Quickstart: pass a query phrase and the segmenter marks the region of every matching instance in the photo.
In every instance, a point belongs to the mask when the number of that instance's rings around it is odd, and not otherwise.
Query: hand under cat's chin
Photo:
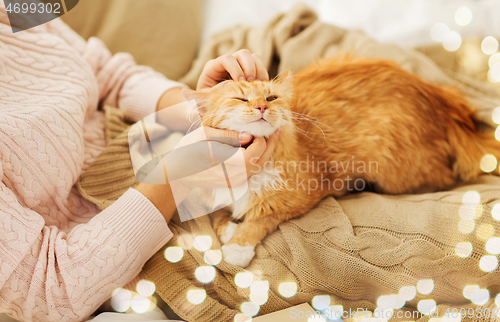
[[[231,122],[231,124],[227,126],[224,126],[225,129],[232,130],[239,132],[245,132],[250,134],[255,137],[261,137],[268,138],[277,130],[279,126],[274,125],[268,121],[262,120],[256,120],[246,124],[237,122]]]

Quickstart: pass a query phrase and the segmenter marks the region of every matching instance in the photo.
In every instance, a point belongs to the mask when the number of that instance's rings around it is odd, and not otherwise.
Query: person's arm
[[[4,312],[22,321],[77,321],[85,319],[107,299],[115,288],[123,286],[137,275],[146,261],[170,239],[172,235],[164,218],[170,218],[172,211],[169,207],[157,206],[166,213],[161,213],[147,197],[148,193],[130,189],[113,204],[91,219],[88,223],[79,225],[67,233],[54,226],[47,226],[42,216],[19,201],[14,193],[3,182],[4,177],[0,167],[0,312]]]

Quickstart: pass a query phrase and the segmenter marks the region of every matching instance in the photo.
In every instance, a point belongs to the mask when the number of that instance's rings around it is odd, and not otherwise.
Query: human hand
[[[262,61],[261,57],[257,54],[253,54],[247,49],[242,49],[233,54],[226,54],[207,62],[198,81],[197,90],[201,91],[209,89],[221,82],[228,79],[232,79],[236,81],[249,80],[269,80],[269,76],[267,70]]]
[[[250,176],[260,171],[271,157],[279,136],[279,129],[267,139],[261,137],[257,138],[246,148],[240,147],[251,141],[252,137],[249,133],[217,129],[209,127],[202,127],[190,133],[180,140],[174,151],[165,158],[167,175],[170,181],[177,180],[184,186],[190,189],[195,187],[216,188],[227,188],[228,184],[233,187],[239,186]],[[215,166],[224,163],[225,173]]]

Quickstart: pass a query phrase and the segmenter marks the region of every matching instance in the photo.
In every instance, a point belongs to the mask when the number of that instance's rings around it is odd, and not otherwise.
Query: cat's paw
[[[225,245],[233,236],[238,226],[239,225],[233,222],[229,222],[223,234],[221,234],[220,239]]]
[[[255,246],[241,246],[237,244],[231,244],[222,246],[222,251],[224,260],[228,263],[236,266],[245,267],[250,263],[255,254],[254,250]]]

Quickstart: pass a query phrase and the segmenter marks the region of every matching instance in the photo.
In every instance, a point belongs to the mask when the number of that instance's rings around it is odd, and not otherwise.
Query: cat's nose
[[[259,110],[260,110],[261,113],[264,113],[267,108],[268,108],[267,105],[257,105],[255,108]]]

